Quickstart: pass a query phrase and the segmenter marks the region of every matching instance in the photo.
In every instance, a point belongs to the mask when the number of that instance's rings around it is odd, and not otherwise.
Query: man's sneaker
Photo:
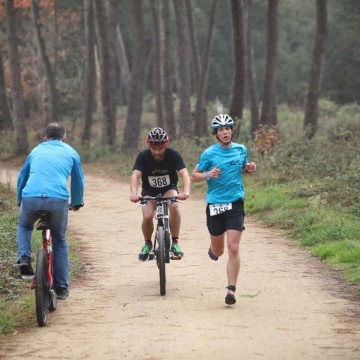
[[[139,254],[139,261],[144,261],[148,260],[150,251],[152,250],[152,244],[144,244],[144,246],[142,248],[140,253]]]
[[[184,253],[182,252],[180,247],[178,243],[172,243],[170,251],[171,255],[171,259],[174,260],[180,260],[184,255]]]
[[[230,291],[229,290],[225,298],[225,303],[228,305],[232,305],[236,303],[235,295],[234,292]]]
[[[21,276],[25,278],[32,277],[34,274],[34,272],[31,265],[31,258],[25,255],[23,255],[18,262]]]
[[[67,288],[59,287],[55,290],[57,298],[61,300],[65,300],[69,295],[69,290]]]

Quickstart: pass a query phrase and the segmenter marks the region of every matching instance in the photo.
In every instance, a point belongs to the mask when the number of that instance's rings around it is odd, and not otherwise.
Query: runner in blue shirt
[[[45,130],[44,142],[35,147],[30,153],[23,166],[18,176],[17,183],[17,192],[18,202],[20,206],[19,219],[17,230],[17,238],[18,248],[17,261],[22,276],[30,276],[34,274],[31,264],[31,238],[38,211],[51,211],[50,223],[53,245],[53,256],[54,288],[59,299],[66,299],[69,294],[68,288],[69,284],[68,246],[66,236],[69,205],[72,210],[77,210],[83,205],[84,183],[84,176],[79,155],[73,148],[65,143],[66,133],[64,126],[58,123],[50,123]],[[71,176],[70,193],[68,189],[68,180]]]
[[[227,267],[228,291],[225,300],[225,304],[232,305],[236,303],[235,294],[237,280],[240,269],[240,259],[239,248],[241,236],[244,229],[244,201],[245,197],[242,177],[242,173],[251,173],[256,171],[256,164],[248,161],[248,155],[246,146],[232,142],[234,127],[234,120],[228,115],[219,114],[212,121],[212,134],[216,136],[217,142],[208,148],[202,153],[192,174],[191,180],[195,182],[207,181],[208,186],[206,196],[207,205],[206,209],[207,225],[210,235],[211,243],[208,252],[210,258],[215,261],[224,253],[225,239],[225,232],[229,257]]]

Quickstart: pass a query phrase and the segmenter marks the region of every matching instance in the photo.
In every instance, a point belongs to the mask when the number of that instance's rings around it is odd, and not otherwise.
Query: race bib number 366
[[[160,176],[149,176],[148,178],[150,186],[156,188],[160,188],[165,187],[170,185],[170,179],[169,175],[164,175]]]
[[[210,215],[212,216],[220,214],[224,212],[232,209],[232,203],[228,203],[224,204],[209,204]]]

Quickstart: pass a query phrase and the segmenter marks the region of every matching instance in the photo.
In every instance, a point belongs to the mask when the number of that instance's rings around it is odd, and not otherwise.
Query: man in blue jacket
[[[17,230],[17,240],[18,246],[17,263],[19,264],[20,272],[23,277],[28,277],[34,274],[31,264],[31,238],[38,211],[46,211],[51,212],[50,221],[50,229],[52,234],[53,248],[53,260],[54,286],[58,299],[66,299],[69,294],[69,281],[68,246],[66,236],[69,209],[77,210],[83,205],[84,183],[84,177],[80,158],[77,152],[70,146],[65,143],[66,133],[64,126],[58,123],[50,123],[45,130],[44,142],[35,147],[30,153],[19,174],[17,181],[17,192],[18,202],[20,206],[19,219]],[[68,187],[68,180],[71,175],[70,193]]]

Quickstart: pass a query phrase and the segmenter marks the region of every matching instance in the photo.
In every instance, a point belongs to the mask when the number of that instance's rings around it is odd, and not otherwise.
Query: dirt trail
[[[137,259],[142,241],[140,228],[141,211],[128,201],[129,185],[115,180],[86,175],[86,206],[79,212],[70,214],[69,233],[80,240],[83,248],[81,256],[87,261],[84,280],[70,283],[70,297],[65,301],[59,301],[57,310],[50,314],[47,327],[37,327],[35,316],[32,325],[20,332],[8,337],[7,342],[1,344],[0,359],[158,359],[264,359],[268,360],[311,359],[360,359],[360,302],[353,299],[354,289],[339,278],[337,273],[305,251],[299,249],[279,233],[247,218],[241,248],[241,269],[235,306],[229,307],[224,304],[226,280],[226,255],[214,263],[207,257],[209,243],[204,214],[204,198],[192,196],[181,207],[183,217],[181,243],[185,256],[181,261],[173,261],[167,268],[167,294],[163,297],[159,295],[158,272],[154,261],[140,263]],[[16,180],[17,172],[1,170],[0,181]]]

